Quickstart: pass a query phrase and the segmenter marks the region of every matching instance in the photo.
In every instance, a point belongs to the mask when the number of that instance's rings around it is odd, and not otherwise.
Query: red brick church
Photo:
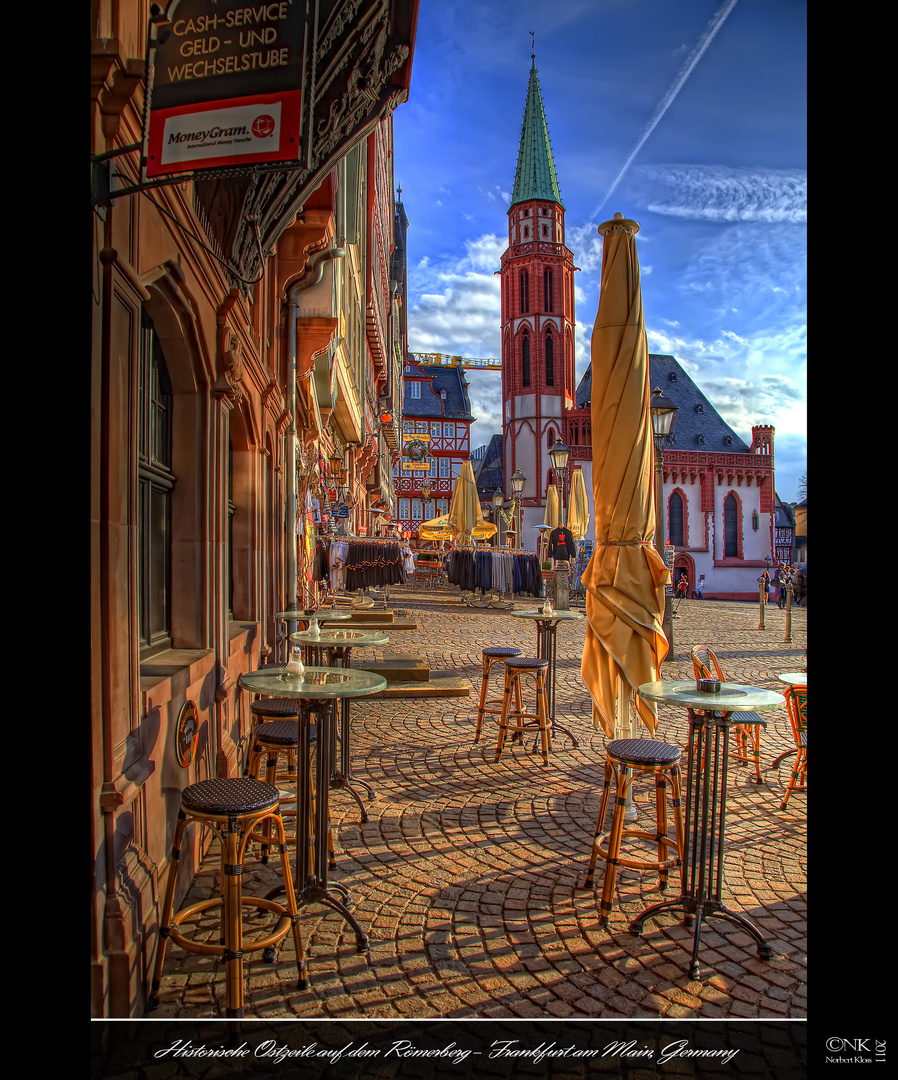
[[[592,503],[591,367],[574,387],[575,321],[574,298],[574,256],[565,243],[565,209],[560,193],[534,56],[531,69],[508,223],[508,246],[501,258],[501,338],[504,478],[510,478],[519,468],[527,478],[523,496],[523,544],[535,542],[534,526],[543,521],[546,490],[551,474],[550,449],[558,437],[572,448],[570,467],[583,469],[589,499]],[[684,568],[692,588],[699,574],[705,574],[705,597],[752,600],[758,596],[757,579],[768,563],[791,556],[791,536],[777,516],[778,501],[774,487],[774,429],[768,425],[755,425],[749,446],[727,424],[673,356],[650,354],[650,381],[679,407],[674,437],[663,456],[666,541],[675,547],[675,579]],[[589,540],[595,536],[595,521],[591,517]]]

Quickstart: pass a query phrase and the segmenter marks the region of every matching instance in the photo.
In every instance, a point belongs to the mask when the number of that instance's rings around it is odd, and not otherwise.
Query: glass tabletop
[[[328,609],[320,609],[309,614],[304,610],[296,610],[284,611],[276,613],[274,617],[288,621],[306,621],[316,616],[320,622],[323,619],[331,620],[351,618],[351,613],[342,611],[331,611]]]
[[[389,636],[380,631],[349,628],[344,629],[330,628],[323,628],[315,635],[310,630],[296,632],[288,636],[291,642],[303,644],[346,645],[377,645],[389,643]]]
[[[784,705],[783,696],[776,692],[744,684],[721,682],[719,692],[707,693],[696,690],[695,680],[683,681],[662,681],[641,684],[637,691],[638,695],[648,701],[680,705],[701,711],[729,712],[762,710]]]
[[[570,610],[554,610],[548,614],[535,609],[522,609],[520,610],[512,610],[508,613],[514,617],[541,620],[554,620],[583,619],[583,613]]]
[[[342,668],[307,666],[302,675],[287,674],[281,669],[262,669],[242,675],[240,680],[241,686],[251,692],[264,694],[275,697],[289,697],[305,699],[326,699],[364,696],[384,690],[387,685],[385,678],[367,671]]]
[[[791,685],[807,685],[807,672],[789,672],[777,674],[777,679],[781,682]]]

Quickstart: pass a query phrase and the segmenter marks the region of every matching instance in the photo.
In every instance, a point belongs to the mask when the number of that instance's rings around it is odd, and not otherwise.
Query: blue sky
[[[409,349],[499,358],[499,258],[507,245],[507,218],[528,83],[533,30],[536,60],[566,219],[566,239],[578,268],[576,381],[589,363],[589,343],[598,305],[602,244],[595,227],[618,210],[641,223],[637,238],[649,350],[674,354],[732,428],[750,443],[752,423],[775,425],[776,491],[785,501],[795,501],[806,458],[806,2],[796,0],[542,0],[421,0],[410,97],[394,114],[394,173],[410,223],[408,234]],[[468,371],[476,423],[471,432],[474,447],[499,430],[500,375]]]

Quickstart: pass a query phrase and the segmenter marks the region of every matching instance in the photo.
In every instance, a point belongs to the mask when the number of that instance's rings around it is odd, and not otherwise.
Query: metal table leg
[[[698,957],[702,921],[712,917],[732,922],[750,934],[758,944],[758,955],[763,959],[771,959],[774,951],[759,929],[744,916],[725,907],[722,901],[726,814],[728,747],[733,714],[704,713],[689,709],[689,743],[687,777],[685,847],[681,879],[681,892],[678,898],[651,906],[630,923],[629,931],[637,936],[642,933],[646,921],[666,911],[683,911],[685,926],[691,927],[694,919],[694,938],[690,974],[693,979],[700,978]]]
[[[350,700],[345,698],[341,701],[340,714],[340,749],[339,760],[330,780],[331,790],[346,790],[355,800],[359,807],[362,823],[366,823],[369,819],[361,798],[352,785],[357,784],[367,789],[369,800],[375,797],[373,787],[365,781],[353,775],[351,771],[350,753],[351,729]],[[332,646],[330,650],[334,666],[351,667],[351,646]]]
[[[558,623],[539,620],[537,624],[537,646],[538,658],[549,660],[547,693],[548,701],[548,711],[553,735],[556,730],[564,733],[571,742],[574,748],[579,748],[579,742],[570,730],[557,722],[555,717],[556,697],[556,642]]]

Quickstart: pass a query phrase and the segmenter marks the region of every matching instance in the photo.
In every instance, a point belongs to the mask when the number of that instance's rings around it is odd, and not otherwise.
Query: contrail
[[[645,130],[614,181],[604,199],[594,211],[592,218],[597,218],[624,176],[635,158],[682,88],[691,73],[736,5],[737,0],[727,0],[726,4],[713,15],[697,44],[662,99],[651,118]]]

